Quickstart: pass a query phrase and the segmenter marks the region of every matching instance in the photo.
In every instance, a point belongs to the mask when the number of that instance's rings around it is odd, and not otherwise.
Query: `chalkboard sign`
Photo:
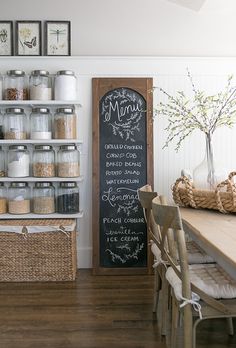
[[[150,146],[152,148],[152,136],[150,145],[149,137],[152,120],[150,109],[151,79],[93,79],[94,94],[94,105],[93,126],[94,136],[93,149],[94,159],[93,168],[94,206],[93,215],[96,219],[93,223],[93,232],[96,236],[94,246],[94,267],[95,273],[102,273],[122,274],[129,273],[146,273],[148,269],[147,231],[142,209],[138,199],[137,189],[152,181],[152,169],[150,169]]]

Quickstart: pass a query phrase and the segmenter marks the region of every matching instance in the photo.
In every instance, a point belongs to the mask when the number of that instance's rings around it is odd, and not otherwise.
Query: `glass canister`
[[[51,182],[36,182],[34,187],[33,190],[33,212],[36,214],[50,214],[55,212],[55,189]]]
[[[30,188],[26,182],[12,182],[8,190],[8,212],[11,214],[25,214],[30,213]]]
[[[73,108],[58,108],[54,116],[54,138],[57,139],[76,139],[77,135],[77,125],[76,118],[77,120],[76,114]]]
[[[59,150],[58,153],[57,160],[58,176],[61,177],[76,177],[80,175],[80,153],[77,149],[75,145],[61,145]]]
[[[28,98],[28,92],[27,79],[24,71],[20,70],[9,70],[8,72],[7,70],[7,75],[5,76],[4,85],[4,99],[7,100],[27,100]]]
[[[54,94],[54,99],[57,100],[76,100],[77,98],[77,79],[73,71],[67,70],[61,70],[63,71],[58,71],[55,77]]]
[[[7,212],[7,190],[5,186],[4,187],[4,183],[0,182],[0,214],[3,214]]]
[[[23,145],[11,145],[9,147],[7,163],[7,171],[8,177],[25,177],[29,176],[29,170],[30,160],[29,151],[27,150],[27,146]]]
[[[59,188],[58,187],[57,204],[57,209],[58,213],[67,214],[71,214],[80,212],[79,211],[79,189],[76,182],[61,182]]]
[[[0,147],[0,177],[4,177],[6,175],[5,168],[5,154],[1,146]]]
[[[18,140],[27,139],[27,119],[23,109],[21,108],[7,108],[6,111],[4,118],[4,138],[7,139],[16,139]]]
[[[40,140],[40,139],[44,140],[53,138],[52,137],[52,120],[50,112],[48,108],[33,108],[32,111],[30,118],[30,138],[36,140]]]
[[[51,100],[52,98],[52,91],[51,78],[48,71],[44,70],[35,70],[31,72],[29,84],[30,84],[30,99],[33,100]]]
[[[36,177],[54,177],[55,175],[55,153],[51,145],[36,145],[33,154],[33,176]]]

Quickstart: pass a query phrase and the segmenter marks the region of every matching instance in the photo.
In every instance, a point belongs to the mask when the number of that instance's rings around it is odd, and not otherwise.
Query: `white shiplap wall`
[[[79,56],[78,57],[0,57],[0,70],[2,74],[9,69],[22,69],[28,72],[34,69],[47,69],[52,73],[62,69],[70,69],[75,71],[78,77],[78,96],[83,108],[79,111],[79,138],[83,140],[82,168],[85,179],[80,185],[81,189],[81,204],[85,216],[79,221],[78,246],[78,268],[90,268],[92,264],[92,215],[91,211],[92,201],[92,95],[92,77],[154,77],[154,86],[160,86],[172,94],[179,90],[183,90],[187,93],[191,93],[190,85],[186,77],[186,67],[190,70],[197,85],[211,94],[221,90],[226,83],[227,75],[232,74],[236,75],[236,58],[194,58],[144,57],[92,57]],[[161,193],[171,197],[171,186],[179,175],[182,168],[194,168],[202,159],[204,151],[204,136],[197,132],[186,140],[179,153],[175,153],[173,145],[162,151],[166,136],[165,129],[165,120],[160,117],[156,117],[154,123],[154,157],[155,189]],[[221,128],[215,133],[213,141],[216,157],[223,160],[224,165],[230,170],[236,168],[236,157],[234,153],[236,146],[236,127],[232,129]],[[154,107],[161,98],[155,90],[154,95]]]

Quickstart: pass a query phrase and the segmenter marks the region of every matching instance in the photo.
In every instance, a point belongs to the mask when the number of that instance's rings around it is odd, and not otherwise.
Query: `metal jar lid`
[[[35,185],[36,188],[42,188],[53,187],[52,183],[50,182],[36,182]]]
[[[21,70],[9,70],[8,72],[7,70],[7,75],[11,76],[15,76],[17,77],[20,76],[18,77],[23,76],[25,75],[25,72]]]
[[[50,145],[36,145],[35,148],[35,150],[51,150],[52,148],[52,146]]]
[[[11,182],[10,187],[15,187],[13,188],[22,187],[28,187],[28,183],[26,182]]]
[[[9,148],[9,150],[27,150],[27,146],[25,145],[10,145]]]
[[[62,71],[58,71],[57,74],[58,75],[64,75],[71,76],[75,76],[75,73],[73,71],[67,70],[60,70]]]
[[[49,72],[45,70],[35,70],[31,72],[31,76],[43,76],[47,77],[49,76]]]
[[[74,188],[78,187],[76,182],[61,182],[60,185],[60,187],[65,188]]]
[[[11,113],[18,114],[23,114],[24,113],[24,109],[22,108],[7,108],[6,111],[7,114]]]
[[[48,108],[43,108],[37,107],[32,109],[32,113],[36,113],[47,114],[50,112]]]
[[[57,110],[57,114],[58,113],[73,114],[74,113],[74,109],[72,108],[58,108]]]
[[[67,151],[72,150],[76,150],[76,146],[74,145],[61,145],[60,148],[62,150],[66,150]]]

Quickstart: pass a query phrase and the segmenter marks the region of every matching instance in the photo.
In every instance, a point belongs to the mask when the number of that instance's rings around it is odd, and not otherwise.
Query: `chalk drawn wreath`
[[[140,121],[145,111],[145,101],[141,95],[134,91],[130,89],[124,88],[120,88],[113,90],[103,98],[101,106],[101,113],[103,117],[103,122],[108,123],[112,127],[112,131],[113,135],[122,137],[121,138],[126,141],[129,140],[133,142],[135,141],[135,133],[140,131]]]

